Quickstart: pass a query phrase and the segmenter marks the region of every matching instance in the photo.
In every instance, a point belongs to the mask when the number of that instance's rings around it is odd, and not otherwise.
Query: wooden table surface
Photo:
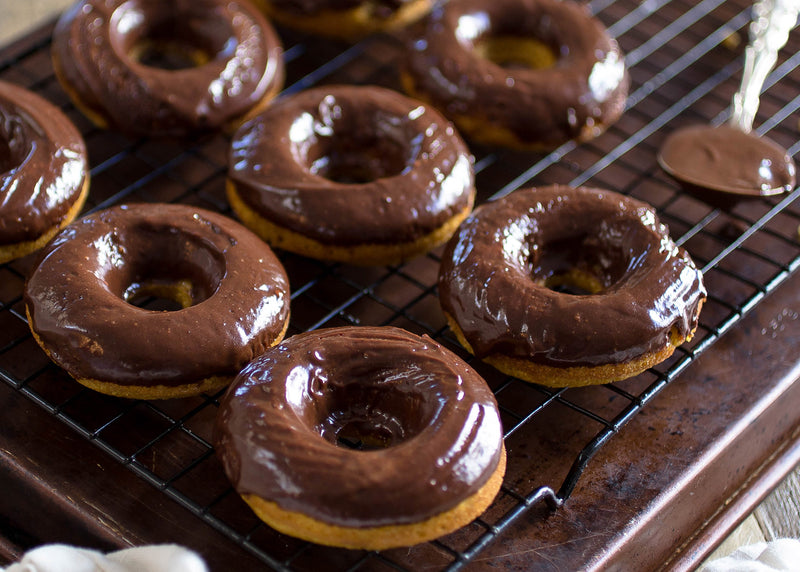
[[[728,537],[718,548],[710,558],[727,555],[740,546],[756,542],[786,537],[800,538],[800,467],[785,479],[778,488],[755,509]],[[4,45],[51,18],[70,4],[71,0],[0,0],[0,10],[3,16],[0,20],[0,45]]]

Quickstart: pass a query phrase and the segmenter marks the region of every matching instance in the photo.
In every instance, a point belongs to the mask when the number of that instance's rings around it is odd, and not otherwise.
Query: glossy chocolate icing
[[[87,151],[81,135],[72,123],[57,107],[30,91],[6,82],[0,82],[0,246],[34,240],[61,223],[80,196],[88,171]]]
[[[102,117],[113,128],[134,134],[157,135],[182,135],[188,132],[218,128],[243,115],[266,96],[276,90],[283,82],[282,48],[274,31],[261,14],[247,2],[215,0],[82,0],[67,10],[59,20],[53,35],[53,54],[57,73],[69,94],[76,96],[79,104]],[[141,64],[133,54],[140,43],[145,41],[167,44],[173,42],[195,50],[205,62],[180,69],[167,69]]]
[[[624,363],[666,347],[673,327],[684,337],[697,326],[698,306],[706,296],[701,273],[684,249],[677,247],[649,205],[610,191],[556,186],[519,190],[503,198],[480,206],[453,237],[443,256],[439,280],[440,301],[445,312],[455,320],[477,356],[505,355],[555,367],[589,366]],[[556,291],[542,285],[548,280],[574,270],[595,277],[599,292],[582,295]]]
[[[234,138],[231,149],[229,176],[244,204],[274,224],[327,244],[346,246],[360,244],[389,244],[409,242],[431,233],[445,222],[472,205],[474,198],[473,159],[464,143],[448,121],[432,108],[385,88],[346,86],[326,86],[299,93],[281,100],[242,127]]]
[[[330,11],[342,11],[351,10],[365,4],[366,3],[370,5],[370,14],[376,17],[389,17],[399,7],[414,0],[290,0],[268,0],[275,8],[292,13],[312,15],[323,13]]]
[[[406,71],[411,81],[413,94],[427,100],[447,116],[455,120],[465,135],[481,140],[481,128],[475,128],[477,133],[468,132],[461,119],[484,122],[511,131],[522,145],[553,147],[572,138],[593,136],[623,112],[629,81],[620,48],[596,19],[590,17],[584,7],[570,1],[543,0],[452,0],[433,12],[423,36],[410,45]],[[540,69],[520,67],[504,67],[479,55],[474,46],[485,39],[495,37],[534,38],[548,46],[557,60],[553,66]]]
[[[238,223],[222,215],[186,205],[145,204],[116,207],[87,216],[65,228],[42,252],[40,262],[26,283],[24,298],[31,320],[31,326],[52,359],[73,377],[136,386],[158,385],[173,386],[196,382],[214,376],[235,376],[241,367],[281,337],[289,311],[288,281],[284,269],[267,245]],[[182,280],[190,280],[192,305],[176,311],[150,311],[126,302],[141,284],[170,284]]]
[[[329,524],[351,527],[364,527],[417,522],[445,511],[479,490],[496,470],[502,451],[502,430],[494,396],[480,376],[460,359],[425,336],[420,337],[395,327],[349,327],[308,332],[289,338],[249,364],[233,383],[221,404],[215,433],[216,450],[233,485],[240,494],[254,494],[289,511],[300,512]],[[390,443],[385,449],[355,450],[336,445],[336,431],[359,423]]]
[[[659,162],[666,171],[679,181],[688,185],[690,190],[700,194],[714,195],[709,202],[716,204],[720,202],[735,202],[743,198],[776,194],[791,191],[796,183],[796,170],[794,162],[785,150],[767,138],[745,133],[739,129],[726,125],[716,127],[698,125],[679,129],[668,136],[660,150]]]

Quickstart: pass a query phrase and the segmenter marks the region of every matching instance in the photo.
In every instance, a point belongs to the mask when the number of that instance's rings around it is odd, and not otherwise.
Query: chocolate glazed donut
[[[363,264],[388,264],[419,255],[446,241],[471,210],[475,196],[472,155],[447,119],[430,107],[388,89],[376,87],[324,86],[286,97],[243,126],[233,138],[228,179],[228,197],[232,207],[242,221],[273,246],[316,258]]]
[[[279,261],[261,240],[236,222],[221,215],[186,205],[143,204],[116,207],[90,215],[65,228],[42,252],[41,260],[26,283],[24,299],[33,335],[51,359],[83,385],[116,396],[152,399],[192,395],[227,385],[243,365],[282,339],[289,320],[288,280]],[[172,300],[182,308],[172,311],[147,310],[133,304],[143,295]]]
[[[273,29],[259,12],[248,1],[208,0],[80,0],[63,14],[54,30],[52,53],[57,76],[78,107],[97,125],[116,129],[135,135],[179,136],[198,131],[236,125],[248,114],[264,105],[281,89],[284,73],[281,45]]]
[[[454,332],[465,347],[502,371],[529,381],[552,386],[573,386],[605,383],[633,376],[670,356],[676,346],[692,338],[706,293],[701,274],[685,250],[675,245],[649,205],[610,191],[555,186],[518,190],[501,199],[482,205],[462,225],[445,250],[439,277],[440,302]]]
[[[0,81],[0,264],[25,255],[42,247],[61,228],[73,220],[83,206],[89,187],[88,159],[85,144],[78,130],[59,108],[26,89]]]
[[[414,22],[428,13],[434,4],[434,0],[254,0],[272,21],[285,26],[317,35],[353,41],[372,33],[397,29]]]
[[[411,44],[403,79],[406,91],[413,96],[429,102],[454,121],[464,136],[476,142],[528,149],[552,148],[570,139],[585,140],[596,136],[619,117],[624,108],[629,82],[623,56],[600,22],[590,16],[583,6],[568,0],[451,0],[433,12],[423,35]]]
[[[502,430],[495,400],[484,380],[462,360],[428,338],[390,327],[343,327],[304,333],[289,338],[249,364],[236,379],[221,403],[215,434],[215,448],[233,485],[261,518],[279,531],[319,543],[354,548],[378,549],[415,544],[446,534],[473,520],[491,503],[501,483],[505,465]],[[363,451],[336,444],[360,441],[366,445]]]

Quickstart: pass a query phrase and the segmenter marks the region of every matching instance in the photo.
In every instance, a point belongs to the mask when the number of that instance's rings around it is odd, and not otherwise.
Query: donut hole
[[[196,237],[181,234],[171,229],[138,229],[122,240],[117,233],[106,235],[95,243],[99,270],[96,274],[103,279],[110,291],[130,304],[144,309],[160,311],[175,311],[199,304],[211,297],[218,289],[225,274],[225,263],[222,254]]]
[[[187,69],[200,66],[208,62],[211,58],[209,53],[191,46],[172,42],[163,42],[149,38],[134,46],[129,55],[132,59],[145,66],[169,70]]]
[[[398,445],[418,435],[429,423],[431,415],[422,396],[412,392],[400,390],[385,384],[367,385],[360,383],[351,383],[344,385],[331,387],[316,410],[315,429],[326,440],[340,447],[365,451],[390,448]]]
[[[290,134],[294,155],[311,174],[336,183],[347,184],[365,184],[380,179],[399,175],[409,168],[416,153],[414,144],[421,138],[412,132],[407,118],[379,112],[367,113],[358,117],[343,110],[330,95],[330,101],[322,101],[317,117],[305,112],[291,125]]]
[[[621,281],[625,276],[631,258],[623,250],[601,246],[596,236],[584,236],[555,241],[544,245],[536,250],[537,254],[532,265],[532,276],[535,283],[557,292],[573,295],[593,295],[602,293]]]
[[[116,48],[130,59],[144,66],[173,71],[202,66],[222,52],[231,49],[230,40],[231,32],[222,20],[214,20],[210,17],[187,16],[172,2],[163,2],[159,0],[130,0],[120,6],[112,15],[112,27],[120,33],[111,36]]]
[[[381,419],[381,423],[376,423],[376,418],[352,416],[353,417],[341,423],[336,432],[336,444],[341,447],[358,450],[373,450],[389,448],[398,442],[398,435],[402,435],[402,428],[397,426],[396,419],[388,418]]]
[[[157,311],[175,311],[189,307],[196,303],[192,292],[192,283],[187,280],[180,280],[176,282],[164,281],[154,279],[133,283],[126,288],[122,297],[130,304],[145,309]]]
[[[480,57],[506,69],[547,69],[555,66],[559,58],[558,44],[548,40],[535,30],[528,29],[528,14],[508,14],[505,22],[491,18],[488,14],[481,12],[460,15],[455,31],[455,36],[464,47]],[[548,28],[540,22],[539,27],[543,29]],[[545,20],[544,15],[541,20]]]
[[[333,182],[345,184],[365,184],[383,178],[391,177],[400,174],[406,166],[406,159],[404,151],[399,143],[372,137],[365,137],[357,140],[345,139],[339,142],[332,140],[325,151],[310,162],[309,171],[313,174],[324,178]]]
[[[554,67],[558,59],[555,52],[548,44],[535,38],[516,36],[498,36],[488,35],[480,38],[473,44],[473,51],[479,56],[492,62],[505,69],[527,69],[536,70]]]
[[[588,295],[597,294],[603,291],[604,287],[595,276],[581,271],[577,269],[573,269],[565,273],[552,275],[546,278],[543,283],[545,287],[557,292],[573,295]]]

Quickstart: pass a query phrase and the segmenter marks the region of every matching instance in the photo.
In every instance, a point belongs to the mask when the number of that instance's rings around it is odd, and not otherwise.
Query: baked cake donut
[[[525,149],[549,149],[569,140],[586,140],[598,135],[623,113],[629,82],[622,52],[599,21],[591,17],[584,6],[568,0],[451,0],[432,13],[423,36],[412,42],[402,78],[406,91],[414,97],[430,103],[455,122],[462,134],[474,142]]]
[[[397,29],[411,24],[429,13],[434,3],[432,0],[255,0],[271,20],[287,27],[325,37],[354,41],[370,34]]]
[[[116,207],[87,216],[64,229],[41,253],[41,259],[25,285],[24,302],[33,336],[52,360],[83,385],[100,392],[121,397],[156,399],[193,395],[226,386],[246,363],[283,338],[289,320],[289,284],[282,265],[263,241],[235,221],[216,213],[185,205],[143,204]],[[136,300],[148,296],[174,301],[181,309],[157,311],[135,306]]]
[[[554,186],[519,190],[476,209],[453,237],[444,252],[439,278],[440,303],[454,333],[466,349],[503,372],[531,382],[557,387],[608,383],[633,376],[669,357],[677,346],[691,339],[697,326],[699,312],[706,295],[702,274],[685,250],[675,245],[650,205],[607,190]]]
[[[88,194],[89,182],[88,158],[84,141],[77,129],[61,110],[38,95],[16,85],[0,81],[0,264],[26,255],[44,246],[58,231],[78,215]]]
[[[482,378],[465,362],[429,338],[390,327],[344,327],[303,333],[289,338],[249,364],[234,381],[221,402],[215,433],[215,449],[233,486],[262,520],[278,531],[321,544],[362,549],[383,549],[420,543],[448,533],[472,521],[486,509],[498,492],[506,466],[501,424],[494,396]]]
[[[388,89],[370,86],[324,86],[285,97],[239,129],[232,142],[228,179],[228,200],[240,220],[273,246],[315,258],[365,265],[394,263],[422,254],[446,241],[472,209],[475,193],[472,155],[451,124],[434,109]]]
[[[281,89],[284,77],[282,47],[274,30],[259,11],[247,1],[207,0],[80,0],[62,15],[53,33],[52,56],[57,77],[78,108],[97,125],[136,135],[159,136],[181,136],[194,132],[227,128],[232,131],[245,118],[267,104]]]

